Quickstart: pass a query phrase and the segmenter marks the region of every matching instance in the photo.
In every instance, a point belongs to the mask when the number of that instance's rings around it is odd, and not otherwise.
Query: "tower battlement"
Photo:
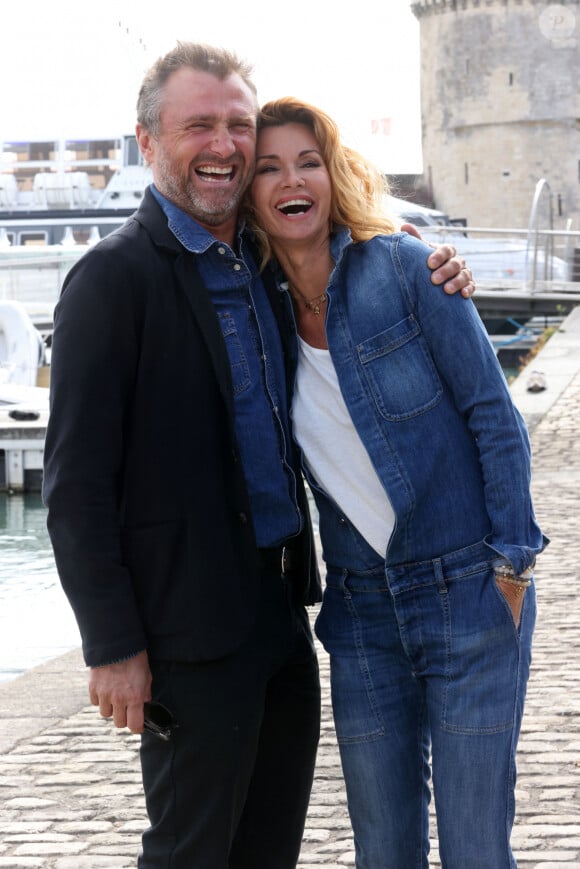
[[[439,14],[449,12],[458,12],[473,9],[483,9],[495,7],[516,7],[530,5],[543,8],[567,6],[573,8],[579,6],[579,0],[562,0],[557,4],[550,4],[543,0],[417,0],[409,5],[417,18],[432,14]],[[553,10],[555,15],[561,14],[557,10]]]

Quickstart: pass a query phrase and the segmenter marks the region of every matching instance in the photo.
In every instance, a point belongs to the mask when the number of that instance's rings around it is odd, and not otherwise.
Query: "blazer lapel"
[[[146,229],[155,244],[169,251],[175,258],[175,273],[191,307],[195,319],[207,348],[226,407],[232,435],[235,431],[234,418],[233,388],[229,360],[218,318],[208,292],[195,265],[195,255],[186,251],[168,228],[167,219],[149,187],[139,208],[134,216]]]
[[[195,265],[193,254],[183,253],[176,258],[176,273],[187,298],[206,345],[227,410],[232,432],[234,432],[234,416],[233,389],[229,359],[215,309],[208,292]]]

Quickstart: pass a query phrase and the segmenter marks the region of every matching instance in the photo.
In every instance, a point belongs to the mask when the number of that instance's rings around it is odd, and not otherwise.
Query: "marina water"
[[[46,526],[46,511],[39,494],[9,495],[0,493],[0,682],[5,682],[19,675],[27,669],[66,652],[80,645],[79,632],[58,578]]]

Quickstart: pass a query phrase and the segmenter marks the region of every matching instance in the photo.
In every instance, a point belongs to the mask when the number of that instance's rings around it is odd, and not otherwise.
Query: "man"
[[[304,489],[289,434],[283,340],[274,290],[259,276],[248,240],[238,225],[238,208],[254,171],[257,101],[248,66],[226,51],[182,43],[149,71],[139,94],[137,138],[155,179],[136,215],[86,255],[69,274],[56,310],[51,375],[51,414],[46,439],[44,496],[49,509],[48,524],[60,577],[79,624],[90,677],[90,700],[118,726],[142,733],[145,702],[153,698],[170,711],[165,741],[146,729],[142,737],[141,760],[150,827],[143,836],[142,869],[293,869],[297,862],[313,774],[319,726],[319,684],[316,658],[305,608],[321,598],[316,558]],[[451,291],[470,285],[470,275],[453,259],[438,275],[443,280],[460,270]],[[451,252],[445,247],[431,257],[439,266]]]

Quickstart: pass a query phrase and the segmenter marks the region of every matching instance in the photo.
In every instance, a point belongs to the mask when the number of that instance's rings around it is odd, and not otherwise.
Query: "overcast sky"
[[[270,0],[222,0],[202,3],[165,0],[154,5],[134,0],[28,0],[24,3],[3,1],[0,15],[2,46],[0,53],[0,140],[67,137],[74,138],[116,135],[134,131],[135,101],[143,71],[179,39],[206,42],[231,48],[253,63],[260,100],[291,94],[306,99],[328,111],[340,123],[345,140],[365,153],[390,173],[421,171],[418,24],[410,10],[408,0],[357,0],[346,5],[339,0],[296,0],[285,4]]]

